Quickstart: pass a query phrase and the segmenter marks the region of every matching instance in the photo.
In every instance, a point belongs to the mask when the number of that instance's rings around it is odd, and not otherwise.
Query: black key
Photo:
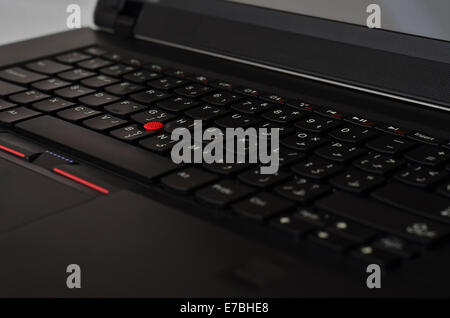
[[[83,121],[83,123],[86,127],[99,131],[103,131],[108,130],[113,128],[127,123],[128,122],[124,120],[107,114],[105,114],[97,117],[96,117]]]
[[[218,177],[210,173],[204,171],[197,168],[192,167],[169,175],[162,178],[161,181],[164,186],[172,190],[184,193],[187,193],[203,186],[216,180]]]
[[[94,88],[100,88],[117,83],[118,81],[119,83],[119,79],[114,78],[104,75],[100,75],[88,78],[82,80],[81,83],[82,84],[89,87]]]
[[[450,141],[447,141],[443,143],[442,146],[446,148],[446,149],[450,149]]]
[[[56,59],[57,60],[60,62],[70,64],[76,63],[90,58],[91,56],[78,52],[74,51],[76,52],[72,52],[57,56]]]
[[[129,73],[135,70],[135,68],[134,67],[121,64],[115,64],[117,65],[113,65],[100,69],[100,72],[106,75],[117,77],[118,77],[124,74]]]
[[[187,77],[187,78],[192,81],[198,83],[207,85],[208,84],[214,81],[212,78],[203,75],[193,74],[192,74]]]
[[[220,89],[228,90],[232,90],[234,89],[234,85],[231,83],[223,81],[216,81],[210,84],[213,87]]]
[[[60,79],[54,78],[50,78],[37,82],[33,83],[32,86],[34,88],[46,92],[65,87],[71,85],[71,83]]]
[[[164,126],[165,131],[170,133],[174,131],[175,129],[180,128],[185,128],[191,131],[194,130],[195,127],[200,124],[197,120],[195,122],[191,119],[184,117],[180,117],[180,118],[167,122]]]
[[[164,71],[164,67],[160,65],[156,64],[145,64],[147,65],[143,65],[143,68],[147,70],[149,70],[151,71],[160,73]]]
[[[238,177],[241,182],[260,188],[267,188],[282,182],[286,180],[292,176],[289,172],[280,171],[274,174],[261,174],[259,166],[257,168],[249,170],[240,174]]]
[[[417,252],[417,248],[410,243],[400,238],[393,236],[385,236],[373,242],[373,246],[379,249],[387,252],[393,254],[400,256],[403,258],[410,258],[414,256]]]
[[[78,98],[85,95],[91,94],[95,92],[95,90],[85,87],[81,85],[73,85],[68,87],[56,90],[54,93],[59,96],[63,98],[73,99]]]
[[[363,148],[356,147],[350,144],[346,144],[339,142],[332,142],[330,145],[320,148],[315,151],[316,155],[326,159],[342,163],[344,163],[354,159],[355,158],[360,156],[367,152],[367,150]]]
[[[379,152],[395,155],[405,151],[414,146],[414,143],[405,139],[386,135],[372,140],[367,143],[367,147]]]
[[[331,177],[341,171],[343,167],[335,163],[331,162],[318,158],[313,157],[306,161],[293,166],[292,169],[293,171],[301,176],[321,180]]]
[[[328,186],[315,183],[303,178],[297,178],[289,182],[279,186],[274,189],[279,194],[289,199],[304,203],[310,201],[314,200],[330,191],[332,189]]]
[[[131,98],[138,102],[146,104],[151,104],[162,100],[171,97],[171,95],[170,95],[156,90],[150,89],[152,90],[146,90],[146,91],[131,95]]]
[[[233,163],[213,162],[215,163],[206,164],[206,163],[202,166],[206,169],[217,174],[225,175],[229,175],[237,173],[242,171],[250,167],[250,164],[246,163]]]
[[[33,134],[73,149],[84,154],[127,172],[143,180],[147,180],[155,178],[177,169],[177,166],[168,158],[158,156],[139,148],[115,139],[51,116],[46,115],[17,124],[17,127]]]
[[[233,205],[232,208],[235,213],[240,216],[254,221],[260,222],[264,222],[269,219],[293,207],[294,206],[293,202],[288,201],[275,196],[268,193],[258,193]]]
[[[129,125],[112,131],[111,130],[110,134],[115,137],[124,141],[135,141],[142,138],[149,136],[152,134],[155,134],[155,132],[146,131],[144,128],[139,127],[136,125]]]
[[[249,187],[230,180],[219,181],[211,185],[196,191],[197,198],[211,205],[219,207],[224,207],[249,195],[255,190]]]
[[[104,107],[104,109],[108,112],[121,117],[129,115],[137,112],[146,109],[146,107],[142,105],[128,100],[124,100],[124,101],[114,103],[110,105]]]
[[[164,101],[157,103],[157,106],[162,109],[165,110],[172,112],[181,112],[199,105],[199,102],[189,99],[182,97],[176,96]]]
[[[156,108],[152,108],[145,111],[131,116],[132,119],[142,124],[145,124],[152,121],[157,121],[163,123],[164,123],[173,119],[176,118],[176,115],[160,110]]]
[[[50,96],[44,93],[34,90],[31,90],[23,92],[10,96],[9,98],[10,100],[19,104],[26,104],[31,103],[51,97]]]
[[[411,131],[408,131],[410,130],[404,128],[388,124],[383,123],[379,123],[376,125],[376,129],[395,135],[400,136],[404,136]]]
[[[63,109],[74,105],[74,103],[62,99],[60,98],[55,97],[35,103],[31,106],[36,109],[43,112],[51,112]]]
[[[293,100],[290,100],[286,103],[287,105],[303,111],[310,112],[315,110],[319,107],[316,107],[307,102],[306,102],[302,100],[297,99]]]
[[[440,186],[438,190],[439,193],[449,198],[450,198],[450,181],[448,182],[447,182]]]
[[[135,93],[144,89],[144,87],[139,85],[128,82],[123,82],[121,83],[106,87],[105,90],[106,91],[115,95],[123,96],[126,95]]]
[[[243,87],[238,87],[234,90],[237,92],[246,95],[250,96],[257,97],[261,94],[261,92],[253,88]]]
[[[449,160],[450,160],[450,150],[446,150],[444,149],[431,146],[421,146],[406,153],[405,156],[406,159],[420,164],[431,166],[435,166],[443,164]]]
[[[122,62],[127,65],[137,67],[141,67],[143,63],[142,62],[141,60],[134,58],[127,58],[129,59],[124,59]]]
[[[230,92],[224,92],[219,92],[209,96],[203,97],[203,101],[210,104],[218,106],[226,106],[230,104],[234,103],[238,101],[243,98],[240,95],[234,94]]]
[[[294,219],[301,220],[307,223],[320,227],[325,227],[330,221],[330,215],[324,212],[311,209],[301,208],[292,215]]]
[[[266,128],[268,132],[265,132],[261,131],[261,137],[267,139],[271,138],[272,133],[272,129],[273,129],[277,128],[279,137],[287,135],[295,131],[296,129],[290,126],[285,126],[271,122],[264,122],[258,126],[261,128]]]
[[[296,120],[300,119],[304,114],[304,113],[300,111],[293,108],[287,107],[277,107],[265,113],[261,116],[265,119],[279,124],[287,124]]]
[[[158,73],[146,71],[145,70],[143,71],[137,71],[124,75],[123,78],[128,81],[131,82],[139,84],[143,84],[147,82],[148,81],[152,81],[162,77],[162,75]]]
[[[187,84],[188,82],[182,79],[173,78],[169,77],[165,77],[154,81],[149,82],[148,85],[156,89],[166,91],[182,86]]]
[[[96,73],[89,71],[81,69],[72,69],[72,70],[62,73],[58,74],[58,77],[68,81],[76,81],[90,77],[96,75]]]
[[[350,240],[335,233],[325,230],[316,230],[308,236],[308,240],[317,244],[324,247],[340,253],[344,252],[354,245],[354,242]]]
[[[21,84],[27,84],[41,80],[45,79],[47,76],[26,70],[22,68],[18,67],[14,67],[12,68],[5,69],[1,71],[0,72],[0,78],[3,79],[16,83]]]
[[[326,108],[320,108],[316,110],[316,114],[317,113],[321,115],[337,119],[342,119],[347,115],[343,113],[334,109]]]
[[[179,95],[190,98],[197,98],[206,94],[210,93],[213,89],[210,87],[202,85],[196,84],[192,84],[187,86],[176,89],[174,92]]]
[[[407,184],[419,187],[425,187],[423,188],[429,187],[447,177],[449,175],[445,171],[414,165],[415,166],[410,166],[396,174],[395,177],[400,181]]]
[[[147,149],[151,151],[158,152],[162,153],[163,152],[169,151],[177,141],[171,139],[171,135],[166,133],[163,133],[158,135],[150,137],[140,141],[140,145]]]
[[[280,167],[287,166],[301,160],[305,157],[305,153],[297,151],[282,147],[281,147],[277,149],[273,152],[278,152],[279,160],[279,165]]]
[[[370,240],[377,235],[377,232],[371,229],[351,221],[344,220],[338,217],[329,217],[328,224],[326,228],[329,232],[335,233],[352,241],[359,243],[364,243]]]
[[[401,159],[394,158],[386,155],[375,153],[369,153],[368,155],[361,158],[354,162],[353,164],[360,169],[372,173],[385,175],[395,170],[404,165],[405,161]]]
[[[73,68],[72,66],[67,65],[56,62],[48,59],[43,59],[45,60],[40,60],[26,65],[27,68],[33,71],[50,75],[66,71]]]
[[[107,54],[107,51],[103,49],[96,47],[90,47],[92,48],[85,49],[84,52],[91,55],[97,56],[101,56]]]
[[[109,60],[116,62],[120,62],[122,60],[122,56],[121,55],[116,53],[111,52],[109,53],[103,54],[102,57]]]
[[[372,127],[375,125],[374,121],[371,120],[364,117],[358,116],[350,116],[343,119],[346,121],[360,126],[367,127]]]
[[[100,114],[102,112],[83,106],[78,106],[69,109],[58,112],[57,115],[62,118],[66,120],[73,121],[77,121],[86,119]]]
[[[360,143],[368,139],[375,137],[378,133],[373,130],[368,128],[363,128],[351,125],[345,125],[328,133],[332,137],[341,141],[353,143]]]
[[[420,243],[427,244],[433,243],[448,235],[450,231],[448,226],[432,222],[424,218],[406,213],[400,211],[378,203],[370,201],[364,198],[359,198],[350,194],[335,192],[334,194],[318,201],[317,204],[319,208],[342,217],[370,227]]]
[[[216,120],[215,124],[223,128],[239,128],[239,127],[243,128],[252,127],[256,126],[259,121],[259,119],[242,114],[236,113],[230,115],[226,115],[226,116]]]
[[[328,142],[329,140],[328,138],[320,136],[305,132],[299,132],[295,134],[282,139],[281,144],[287,147],[298,150],[304,151],[308,151],[318,147]]]
[[[229,113],[229,109],[221,107],[210,105],[204,105],[189,110],[185,112],[185,115],[195,119],[206,121],[214,120],[225,115]]]
[[[166,69],[164,72],[168,75],[178,78],[184,79],[185,78],[187,74],[182,70],[176,69]]]
[[[6,101],[2,99],[0,99],[0,111],[3,110],[4,110],[17,106],[17,104],[9,102],[10,101]]]
[[[380,249],[372,245],[365,245],[360,247],[359,247],[350,252],[351,256],[367,264],[376,264],[384,268],[389,268],[396,265],[401,261],[400,257]]]
[[[120,99],[119,97],[105,93],[101,92],[97,92],[97,93],[90,95],[85,96],[80,98],[79,102],[88,106],[95,107],[101,106],[107,104],[114,102]]]
[[[231,106],[231,108],[239,112],[240,112],[251,115],[258,114],[267,110],[272,107],[274,106],[270,103],[265,101],[255,100],[257,99],[252,99],[250,100],[244,100],[237,103]]]
[[[94,59],[87,60],[77,63],[78,66],[85,69],[92,70],[96,70],[107,66],[112,64],[111,61],[106,60],[101,58],[92,58]]]
[[[282,104],[283,104],[287,101],[286,100],[284,97],[274,94],[268,93],[264,93],[260,95],[261,99],[271,102]]]
[[[331,119],[321,116],[314,115],[310,115],[302,120],[295,124],[295,126],[305,131],[322,134],[334,128],[340,124],[337,120]]]
[[[352,169],[348,171],[331,179],[330,182],[333,186],[343,190],[359,193],[365,192],[370,190],[378,186],[384,182],[384,178],[379,176],[356,170],[357,169]]]
[[[409,134],[408,133],[408,137],[413,140],[421,142],[432,145],[437,146],[446,141],[442,138],[441,138],[424,133],[420,132],[414,132]]]
[[[13,109],[0,112],[0,123],[9,124],[15,123],[22,120],[37,116],[41,114],[40,112],[37,112],[25,107],[18,107]]]
[[[400,209],[442,222],[450,223],[450,200],[434,194],[428,193],[418,189],[397,183],[392,183],[374,192],[372,196],[382,202]]]
[[[26,140],[22,138],[6,132],[0,132],[0,145],[2,150],[8,153],[15,155],[28,161],[32,160],[40,154],[44,152],[44,149],[37,145]]]
[[[313,231],[315,228],[312,224],[304,222],[301,220],[289,215],[283,215],[273,219],[269,224],[280,233],[281,233],[288,238],[297,241],[299,240],[307,234]]]
[[[26,89],[26,88],[16,85],[3,81],[0,80],[0,96],[5,96],[13,94],[27,90]]]

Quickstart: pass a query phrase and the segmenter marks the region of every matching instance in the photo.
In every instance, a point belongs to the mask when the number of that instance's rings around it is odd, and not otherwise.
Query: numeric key
[[[243,98],[240,95],[234,94],[230,92],[220,92],[204,97],[203,96],[203,101],[210,104],[218,106],[226,106],[233,103],[238,101]]]
[[[67,65],[56,62],[48,59],[43,59],[45,60],[40,60],[26,65],[27,68],[33,71],[49,75],[52,75],[57,73],[66,71],[73,68],[72,66]]]

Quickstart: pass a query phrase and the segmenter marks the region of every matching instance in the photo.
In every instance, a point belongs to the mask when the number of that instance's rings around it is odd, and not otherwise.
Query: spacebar
[[[135,176],[145,180],[157,177],[176,169],[177,165],[173,163],[170,159],[154,154],[150,152],[87,129],[70,123],[57,118],[47,115],[24,121],[16,125],[16,127],[34,135],[44,138],[62,145],[101,161],[115,167],[131,173]]]
[[[447,236],[450,232],[450,227],[446,225],[430,221],[425,218],[400,211],[396,209],[369,200],[365,198],[361,198],[345,193],[336,192],[330,196],[318,201],[317,205],[319,208],[331,213],[377,229],[381,231],[397,235],[416,242],[428,245],[437,241]]]

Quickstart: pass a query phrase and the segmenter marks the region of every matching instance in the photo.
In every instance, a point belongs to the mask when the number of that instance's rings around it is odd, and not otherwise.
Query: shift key
[[[70,123],[48,115],[28,120],[18,124],[16,127],[30,133],[72,149],[83,154],[129,173],[138,178],[144,180],[152,179],[177,169],[178,166],[169,159],[128,144],[79,126]]]

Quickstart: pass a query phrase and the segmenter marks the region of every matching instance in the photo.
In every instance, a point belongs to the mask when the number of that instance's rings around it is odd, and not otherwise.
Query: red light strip
[[[109,192],[110,191],[106,189],[83,179],[69,173],[57,168],[53,168],[53,171],[72,180],[84,185],[88,187],[104,194],[108,194]]]
[[[10,153],[20,157],[25,158],[26,156],[25,154],[21,153],[10,148],[6,147],[2,145],[0,145],[0,149],[2,149]]]

